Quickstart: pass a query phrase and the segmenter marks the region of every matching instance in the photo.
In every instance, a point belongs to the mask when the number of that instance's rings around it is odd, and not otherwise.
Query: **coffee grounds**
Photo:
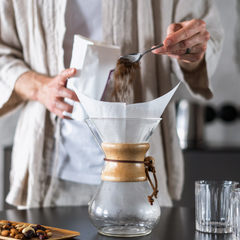
[[[131,63],[129,61],[125,61],[120,59],[117,62],[114,75],[114,88],[112,94],[112,101],[117,102],[127,102],[131,96],[131,89],[133,89],[134,82],[136,81],[137,76],[140,69],[140,65],[139,62]]]

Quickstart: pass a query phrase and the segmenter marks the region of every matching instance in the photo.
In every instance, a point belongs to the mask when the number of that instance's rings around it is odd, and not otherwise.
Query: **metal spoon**
[[[138,53],[136,53],[125,55],[119,57],[119,60],[124,61],[131,63],[134,63],[138,61],[147,53],[152,51],[156,49],[165,46],[162,44],[160,45],[159,45],[147,51],[142,54]]]

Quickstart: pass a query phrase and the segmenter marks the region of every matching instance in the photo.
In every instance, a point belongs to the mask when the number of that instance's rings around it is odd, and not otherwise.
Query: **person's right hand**
[[[75,101],[79,101],[77,96],[74,91],[71,90],[66,88],[67,79],[71,77],[76,73],[76,68],[71,68],[73,69],[67,69],[63,70],[60,74],[53,78],[47,78],[39,89],[36,96],[37,100],[43,104],[48,110],[54,113],[58,116],[62,118],[70,118],[63,115],[63,111],[67,112],[72,113],[73,107],[64,101],[64,98],[68,98]]]

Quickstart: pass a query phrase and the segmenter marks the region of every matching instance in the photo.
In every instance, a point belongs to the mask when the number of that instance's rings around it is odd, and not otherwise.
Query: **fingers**
[[[66,69],[61,72],[58,76],[58,80],[59,82],[62,86],[66,86],[67,79],[75,75],[76,73],[76,69],[74,68],[68,68],[70,69]]]
[[[179,60],[186,60],[186,62],[195,62],[201,60],[207,48],[207,44],[199,44],[192,47],[191,46],[191,50],[190,54],[186,54],[187,49],[186,48],[182,49],[178,49],[165,52],[162,52],[158,50],[158,52],[154,51],[153,52],[161,55],[165,54],[171,57],[175,58]]]
[[[63,113],[65,111],[71,113],[72,113],[73,108],[74,107],[69,104],[65,102],[64,103],[64,98],[68,98],[74,101],[79,101],[79,100],[75,92],[67,88],[66,87],[67,82],[68,78],[70,78],[75,75],[76,71],[75,67],[70,69],[66,69],[61,72],[55,79],[55,83],[53,83],[53,98],[52,103],[49,110],[54,113],[58,116],[65,119],[72,119],[67,116],[64,116]]]
[[[191,63],[199,61],[203,58],[204,54],[205,53],[198,54],[194,54],[195,53],[191,54],[186,54],[180,55],[168,54],[168,56],[174,58],[178,60],[181,60],[188,63]]]
[[[73,107],[74,106],[72,106],[67,103],[62,100],[64,99],[56,99],[53,103],[53,108],[56,108],[62,111],[62,112],[65,111],[71,113],[72,113]]]
[[[64,101],[62,98],[56,98],[52,103],[50,107],[49,106],[49,110],[57,115],[62,118],[66,118],[70,119],[69,118],[63,115],[63,111],[65,111],[71,113],[72,113],[73,108],[74,107],[65,102]]]
[[[72,119],[67,116],[64,116],[63,113],[65,111],[71,113],[72,113],[73,108],[74,107],[68,104],[69,103],[64,102],[64,98],[68,98],[74,101],[79,101],[79,100],[75,92],[67,88],[66,87],[67,79],[71,77],[76,73],[76,69],[66,69],[61,72],[61,74],[56,77],[57,84],[54,89],[55,91],[54,98],[52,102],[52,107],[51,105],[50,111],[54,113],[60,117],[66,119]]]
[[[174,33],[174,29],[179,28],[179,24],[175,26],[176,25],[171,26],[171,24],[168,31],[170,33],[163,42],[164,46],[170,46],[189,38],[198,33],[205,30],[206,29],[206,25],[204,21],[199,19],[193,19],[193,20],[180,23],[180,25],[183,27]]]
[[[167,36],[170,35],[171,35],[182,28],[183,26],[179,23],[174,23],[170,25],[169,26],[167,29]]]
[[[79,101],[79,100],[75,92],[71,90],[66,88],[66,85],[68,78],[72,77],[76,73],[76,69],[74,68],[70,68],[72,69],[66,69],[61,72],[55,79],[55,84],[53,82],[54,92],[56,96],[57,97],[68,98],[75,101]]]
[[[55,114],[60,117],[69,119],[69,117],[64,116],[63,113],[65,111],[71,113],[73,109],[73,106],[69,105],[68,103],[64,102],[64,98],[68,98],[74,101],[79,101],[77,96],[75,92],[71,90],[66,88],[66,85],[68,78],[72,77],[76,72],[75,68],[71,69],[68,69],[64,70],[57,76],[53,78],[48,82],[42,86],[39,92],[39,101],[46,106],[47,109]]]
[[[61,118],[68,119],[72,119],[70,117],[66,116],[63,115],[63,111],[60,110],[60,109],[56,109],[53,111],[51,111]]]
[[[58,85],[55,89],[55,96],[57,97],[68,98],[74,101],[79,101],[79,100],[75,92],[60,85]]]
[[[167,30],[167,34],[168,34],[166,38],[163,42],[164,46],[160,48],[153,51],[153,53],[163,55],[161,54],[165,54],[169,56],[185,62],[190,62],[188,63],[199,61],[202,59],[207,48],[207,43],[210,38],[210,34],[206,29],[206,25],[204,21],[199,19],[194,19],[192,20],[179,23],[175,23],[170,25]],[[190,54],[186,54],[187,49],[191,48]]]
[[[198,53],[199,51],[200,50],[205,52],[206,51],[207,41],[209,40],[210,36],[210,34],[206,31],[197,34],[187,39],[177,43],[171,46],[167,47],[163,47],[154,51],[153,52],[157,54],[165,53],[167,54],[171,53],[172,54],[178,54],[180,55],[185,54],[187,48],[192,48],[191,54],[192,53]],[[201,45],[201,49],[200,47]]]

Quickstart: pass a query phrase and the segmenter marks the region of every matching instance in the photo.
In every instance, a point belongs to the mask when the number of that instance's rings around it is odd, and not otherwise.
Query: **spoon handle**
[[[153,48],[152,48],[149,50],[143,53],[142,55],[146,55],[145,54],[156,49],[164,46],[163,44],[157,46]]]

